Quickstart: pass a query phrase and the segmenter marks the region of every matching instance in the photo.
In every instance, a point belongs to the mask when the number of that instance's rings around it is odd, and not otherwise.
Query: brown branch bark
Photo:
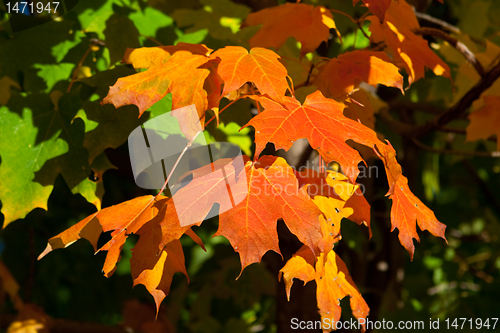
[[[446,108],[432,104],[424,102],[412,102],[405,99],[395,100],[387,102],[391,109],[404,109],[414,111],[419,111],[425,113],[431,114],[438,115],[446,111]]]
[[[379,113],[380,118],[396,133],[410,138],[417,138],[427,134],[433,131],[441,128],[450,122],[463,116],[472,103],[479,98],[481,94],[493,84],[500,76],[500,63],[497,63],[492,69],[485,73],[478,83],[472,88],[455,104],[447,110],[426,123],[416,126],[412,126],[404,123],[392,117],[388,110],[382,109]]]
[[[444,30],[445,30],[459,34],[461,32],[459,28],[448,23],[442,20],[436,18],[427,14],[419,12],[415,12],[416,17],[420,20],[422,21],[426,21],[439,26]]]
[[[431,147],[426,145],[422,143],[416,139],[413,139],[412,142],[417,146],[421,148],[435,153],[442,154],[449,154],[465,156],[478,157],[500,157],[500,152],[496,151],[492,152],[488,152],[466,151],[460,151],[445,149],[440,149]]]
[[[435,37],[442,39],[446,41],[464,56],[469,63],[471,63],[481,77],[485,76],[484,70],[480,62],[476,58],[473,52],[470,51],[466,45],[459,41],[442,30],[428,27],[422,27],[424,28],[415,29],[413,32],[420,35],[427,35]]]

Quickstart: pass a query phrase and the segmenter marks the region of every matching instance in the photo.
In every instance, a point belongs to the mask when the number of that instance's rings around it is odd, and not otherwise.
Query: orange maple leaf
[[[96,251],[97,242],[101,233],[111,231],[112,238],[103,246],[97,251],[108,251],[103,268],[104,275],[108,277],[112,275],[120,258],[120,253],[128,234],[135,233],[146,223],[153,219],[158,212],[160,206],[167,200],[162,196],[157,202],[154,197],[149,195],[136,198],[111,207],[103,209],[89,216],[60,234],[49,239],[47,247],[38,259],[40,259],[53,250],[61,248],[65,248],[81,238],[88,239]]]
[[[298,186],[302,187],[307,184],[307,190],[309,195],[313,198],[320,196],[334,199],[344,203],[336,205],[335,215],[340,213],[340,209],[345,208],[350,208],[349,213],[346,217],[359,225],[363,224],[367,226],[369,230],[369,235],[371,239],[372,233],[370,224],[371,218],[370,211],[371,207],[362,193],[361,189],[347,182],[347,177],[337,172],[320,173],[314,170],[305,168],[295,172],[300,185]],[[322,209],[325,214],[329,213]],[[328,233],[333,232],[328,230]]]
[[[319,71],[314,79],[314,83],[325,96],[330,96],[337,99],[344,99],[358,87],[361,82],[365,82],[375,87],[379,84],[399,88],[403,94],[403,78],[399,73],[398,68],[390,62],[390,58],[383,52],[358,50],[345,53],[336,58],[332,59],[318,69]]]
[[[466,129],[467,141],[475,141],[481,139],[487,139],[492,135],[496,135],[497,139],[497,150],[500,150],[500,114],[499,110],[500,100],[500,96],[493,96],[487,95],[482,97],[484,105],[469,115],[470,123]]]
[[[256,132],[255,137],[256,149],[255,156],[259,156],[268,142],[274,143],[276,149],[288,150],[297,139],[307,138],[311,146],[319,151],[326,163],[337,161],[353,184],[359,173],[358,164],[362,159],[357,151],[345,143],[350,139],[361,144],[371,147],[378,141],[375,132],[362,124],[346,117],[342,113],[345,105],[323,96],[319,90],[307,96],[303,105],[293,97],[283,97],[283,105],[264,97],[252,97],[261,103],[265,110],[250,120],[244,127],[253,126]]]
[[[419,28],[419,24],[412,7],[405,0],[392,1],[390,8],[386,12],[382,25],[377,17],[373,16],[366,18],[371,21],[370,29],[371,33],[370,40],[375,43],[385,42],[397,62],[400,62],[407,72],[409,76],[409,84],[411,84],[419,79],[424,77],[425,67],[429,68],[437,75],[443,76],[451,80],[450,70],[447,64],[436,55],[429,47],[428,42],[421,37],[414,34],[411,30]]]
[[[312,201],[305,190],[299,189],[298,182],[293,170],[282,157],[264,156],[254,164],[248,161],[245,167],[247,174],[248,184],[246,188],[236,186],[233,192],[249,192],[245,199],[234,208],[221,214],[219,218],[219,228],[216,235],[221,235],[227,238],[235,250],[240,255],[242,270],[252,263],[259,262],[264,254],[270,250],[280,254],[278,243],[278,236],[276,227],[278,219],[283,219],[289,230],[304,244],[314,251],[317,247],[318,242],[321,238],[321,230],[318,218],[321,213]]]
[[[379,18],[380,22],[384,21],[385,14],[389,7],[390,7],[392,0],[362,0],[365,5],[370,11],[373,14]],[[355,5],[361,0],[353,0],[353,5]]]
[[[178,51],[187,51],[193,54],[209,56],[213,50],[207,47],[203,44],[193,44],[180,42],[175,45],[152,47],[145,47],[133,49],[134,48],[127,48],[124,54],[122,61],[123,63],[130,64],[135,68],[145,69],[163,64],[171,55]]]
[[[270,50],[262,48],[252,48],[249,53],[244,47],[228,46],[218,50],[212,54],[212,58],[220,58],[221,61],[218,67],[217,72],[224,82],[224,86],[222,94],[224,96],[239,89],[247,82],[253,82],[256,86],[262,95],[266,94],[271,98],[277,101],[281,101],[287,90],[290,90],[287,80],[287,70],[278,60],[281,56]]]
[[[398,237],[401,243],[410,254],[411,259],[413,259],[414,249],[413,239],[420,240],[416,230],[417,223],[421,230],[427,230],[436,237],[442,237],[446,242],[445,234],[446,225],[438,221],[433,212],[414,195],[409,188],[407,178],[401,174],[401,167],[395,158],[396,154],[392,145],[382,145],[376,146],[380,153],[380,157],[384,162],[390,189],[387,195],[392,199],[393,203],[391,210],[391,231],[398,227],[399,232]]]
[[[329,29],[336,29],[335,23],[330,12],[325,7],[321,6],[315,7],[311,5],[299,3],[287,3],[283,5],[264,9],[258,12],[249,14],[242,27],[262,25],[262,28],[249,40],[252,47],[257,46],[269,48],[273,47],[277,50],[284,44],[289,37],[292,37],[301,43],[301,57],[310,52],[314,51],[323,41],[326,42],[329,37]]]
[[[339,258],[333,250],[326,253],[322,253],[315,259],[309,249],[303,247],[292,257],[280,271],[280,279],[283,275],[286,287],[288,300],[290,297],[290,292],[294,278],[300,279],[306,283],[315,279],[317,286],[317,302],[323,325],[323,332],[329,332],[334,329],[331,325],[336,323],[340,319],[341,313],[340,301],[346,296],[350,296],[350,305],[354,316],[358,319],[366,319],[369,312],[369,308],[353,281],[344,262]]]
[[[164,246],[160,252],[158,252],[159,243],[162,239],[162,229],[157,223],[152,226],[139,230],[140,239],[132,250],[132,257],[130,261],[132,275],[134,286],[138,284],[143,284],[154,299],[158,313],[161,304],[163,300],[168,294],[174,273],[179,272],[183,273],[189,281],[185,265],[184,253],[179,239],[174,239]]]
[[[142,72],[118,79],[116,83],[110,89],[109,93],[100,104],[106,104],[111,103],[117,108],[124,105],[135,104],[139,109],[139,117],[150,107],[164,97],[167,93],[172,93],[172,108],[174,109],[190,105],[195,104],[201,119],[204,115],[205,111],[209,108],[207,94],[204,88],[205,79],[210,75],[210,70],[199,67],[211,60],[207,56],[193,54],[187,51],[179,51],[170,56],[169,52],[163,51],[165,56],[163,63],[157,64],[155,59],[155,65]]]

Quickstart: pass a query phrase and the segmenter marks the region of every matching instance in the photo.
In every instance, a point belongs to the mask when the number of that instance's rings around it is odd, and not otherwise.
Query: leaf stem
[[[83,63],[95,44],[93,42],[88,48],[84,54],[82,58],[73,72],[72,78],[70,83],[68,87],[66,92],[69,93],[71,90],[73,84],[76,80],[76,78],[81,67],[82,67]]]
[[[220,110],[218,114],[219,114],[219,115],[231,105],[240,99],[242,98],[240,97],[236,98],[236,99],[232,101],[221,110]],[[206,128],[207,125],[216,118],[215,114],[211,119],[206,122],[204,126]]]
[[[144,35],[140,34],[140,36],[145,38],[160,46],[165,46],[162,43],[155,39],[151,37]]]
[[[357,21],[349,15],[348,14],[343,12],[339,10],[331,9],[327,9],[331,12],[340,14],[350,19],[353,23],[357,24]]]
[[[155,201],[159,195],[160,196],[165,189],[170,179],[178,164],[182,158],[185,153],[195,140],[200,133],[202,133],[202,131],[198,131],[196,135],[195,135],[190,143],[188,140],[188,143],[181,153],[179,157],[178,157],[167,178],[163,186],[159,192],[155,197]]]

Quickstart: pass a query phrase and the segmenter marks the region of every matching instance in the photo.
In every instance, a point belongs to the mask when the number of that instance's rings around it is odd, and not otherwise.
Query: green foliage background
[[[103,253],[94,256],[90,245],[82,240],[64,251],[56,251],[39,262],[35,259],[43,250],[48,239],[95,211],[95,206],[110,206],[146,193],[133,183],[125,141],[133,129],[150,118],[171,110],[169,95],[140,118],[135,106],[126,106],[117,110],[111,105],[100,106],[100,102],[116,79],[134,73],[133,69],[119,64],[126,47],[170,45],[180,42],[203,43],[214,49],[228,45],[246,45],[256,28],[238,30],[239,24],[251,11],[250,7],[225,0],[194,0],[179,2],[156,0],[84,0],[62,18],[12,35],[4,6],[0,3],[0,78],[11,78],[0,82],[0,101],[9,101],[0,106],[0,198],[5,229],[0,232],[0,256],[21,286],[21,295],[25,301],[39,304],[51,317],[116,324],[122,322],[121,310],[126,299],[136,299],[152,305],[153,299],[142,286],[132,288],[129,263],[133,239],[127,242],[116,273],[108,280],[101,275]],[[402,246],[391,246],[397,238],[396,233],[389,233],[389,202],[384,199],[384,175],[372,181],[369,200],[372,204],[374,237],[369,243],[365,232],[353,224],[343,223],[343,241],[339,249],[362,293],[369,303],[377,298],[381,304],[375,316],[389,320],[425,320],[432,318],[479,318],[498,317],[498,297],[500,293],[500,206],[500,164],[498,159],[466,158],[420,151],[410,162],[415,170],[412,187],[446,226],[449,245],[423,232],[412,263]],[[211,238],[217,227],[217,219],[212,219],[197,231],[207,246],[206,254],[183,237],[190,284],[181,276],[175,277],[171,293],[162,306],[161,312],[180,332],[276,332],[276,290],[283,287],[264,264],[250,266],[236,282],[240,269],[237,256],[223,237]],[[500,3],[492,0],[470,1],[445,1],[445,5],[434,3],[427,8],[429,14],[448,21],[476,39],[500,42]],[[213,139],[235,141],[247,154],[251,154],[251,130],[237,131],[251,116],[249,104],[244,102],[220,117],[224,126],[208,128]],[[431,99],[437,105],[445,107],[451,93],[450,84],[429,74],[427,78],[412,85],[405,98],[417,103]],[[360,48],[367,46],[367,41],[346,17],[334,16],[343,37],[343,45],[332,39],[322,55],[333,57],[354,46]],[[425,143],[437,148],[447,146],[470,150],[494,150],[493,142],[463,144],[464,136],[435,133]],[[378,264],[383,261],[390,265],[398,262],[402,268],[397,280],[388,282],[385,290],[377,289],[371,279],[385,278]],[[364,10],[352,7],[349,1],[309,1],[359,16]],[[404,155],[408,144],[377,123],[377,129],[386,134],[400,155]],[[14,314],[14,308],[6,298],[0,309],[1,314]],[[468,122],[458,121],[454,125],[464,129]],[[298,53],[294,43],[288,43],[292,53]],[[416,117],[420,120],[431,116],[420,112]],[[450,62],[455,77],[459,67]],[[344,318],[348,318],[350,312],[345,305]],[[71,84],[73,75],[80,79]]]

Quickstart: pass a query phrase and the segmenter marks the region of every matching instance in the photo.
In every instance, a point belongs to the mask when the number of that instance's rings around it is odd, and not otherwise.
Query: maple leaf
[[[178,228],[171,224],[177,224],[177,221],[171,220],[164,226],[164,231],[170,234],[176,233],[179,227],[184,227],[201,223],[205,219],[216,215],[217,214],[208,215],[215,203],[219,203],[219,213],[231,209],[245,198],[246,192],[239,192],[234,189],[245,188],[247,184],[246,178],[244,174],[244,167],[243,162],[239,159],[223,158],[192,171],[187,172],[182,176],[178,180],[170,189],[176,190],[179,186],[183,186],[172,195],[173,205],[168,206],[164,214],[167,218],[172,215],[176,215],[179,221]],[[169,241],[165,240],[160,247],[165,245]],[[185,184],[189,178],[192,178],[187,185]]]
[[[116,267],[116,263],[119,259],[121,250],[128,234],[135,233],[146,223],[153,219],[153,217],[157,215],[159,207],[166,202],[166,197],[160,197],[157,202],[153,196],[147,195],[123,202],[123,203],[103,209],[89,216],[73,226],[59,234],[49,239],[46,249],[38,257],[39,260],[51,251],[61,248],[65,248],[81,238],[87,239],[93,246],[95,251],[97,248],[97,242],[102,232],[113,231],[111,234],[112,238],[103,246],[98,251],[108,251],[103,268],[104,276],[109,277],[113,272]]]
[[[370,11],[373,14],[379,18],[380,22],[384,21],[385,14],[386,12],[389,8],[391,4],[392,0],[362,0],[365,5]],[[353,5],[355,5],[361,0],[353,0]]]
[[[173,54],[178,51],[187,51],[195,55],[200,55],[209,56],[213,50],[207,47],[203,44],[195,44],[180,42],[175,45],[153,47],[131,48],[127,48],[124,54],[122,61],[127,64],[131,64],[136,69],[140,68],[143,69],[161,65]]]
[[[143,284],[154,299],[156,304],[157,314],[163,299],[168,295],[174,273],[179,272],[183,273],[189,280],[185,265],[184,253],[180,242],[177,238],[166,244],[158,253],[158,247],[162,237],[162,228],[156,223],[152,223],[153,226],[146,225],[137,232],[141,236],[132,251],[132,257],[130,261],[132,278],[134,286],[139,284]]]
[[[336,29],[335,23],[330,12],[325,7],[321,6],[315,7],[311,5],[299,3],[288,3],[275,7],[267,8],[257,12],[249,14],[242,27],[262,25],[262,28],[249,40],[252,47],[257,46],[268,48],[273,47],[277,50],[284,44],[289,37],[292,37],[301,43],[301,57],[308,53],[313,51],[319,46],[321,42],[326,42],[329,37],[329,29]]]
[[[366,19],[371,21],[370,29],[371,33],[370,40],[375,43],[385,42],[397,62],[400,62],[407,72],[409,76],[409,84],[411,84],[424,76],[425,67],[429,68],[437,75],[443,76],[451,80],[450,70],[447,64],[436,55],[429,47],[428,42],[421,37],[414,34],[411,30],[419,28],[419,24],[412,7],[405,0],[392,1],[390,8],[386,12],[382,25],[377,17],[371,16]]]
[[[433,212],[426,206],[413,194],[409,188],[407,178],[401,174],[401,167],[395,158],[396,153],[390,142],[388,145],[377,145],[376,147],[380,152],[380,157],[384,162],[390,189],[387,195],[392,199],[393,203],[391,210],[391,231],[398,227],[399,232],[398,237],[401,243],[410,254],[411,259],[413,259],[414,249],[413,239],[420,240],[415,227],[417,223],[421,230],[427,230],[436,237],[442,237],[446,242],[445,233],[445,225],[438,221]]]
[[[224,96],[239,89],[247,82],[253,82],[256,86],[262,95],[266,94],[271,98],[280,102],[286,91],[290,89],[287,80],[287,69],[277,60],[281,57],[273,51],[258,47],[252,48],[249,53],[244,47],[228,46],[218,50],[211,55],[212,58],[220,58],[221,61],[218,67],[217,71],[224,83],[222,94]]]
[[[108,94],[110,85],[114,84],[118,78],[129,75],[134,74],[135,71],[127,66],[117,66],[111,70],[100,72],[88,78],[80,80],[85,84],[95,89],[93,97],[85,102],[82,106],[86,116],[82,117],[80,113],[76,115],[84,120],[86,130],[91,128],[93,129],[85,133],[83,145],[89,150],[89,163],[93,163],[94,159],[105,151],[106,148],[117,148],[127,141],[130,132],[145,121],[145,117],[137,118],[137,108],[131,105],[122,107],[118,110],[113,105],[101,105],[100,101]]]
[[[211,59],[207,57],[182,50],[176,52],[170,56],[168,52],[164,51],[166,59],[163,63],[154,66],[145,71],[119,79],[110,89],[108,95],[103,99],[102,104],[112,103],[116,108],[124,105],[135,104],[139,109],[139,117],[150,107],[164,97],[167,93],[172,93],[172,108],[174,109],[194,104],[200,114],[200,118],[208,108],[207,94],[203,87],[205,80],[211,72],[207,69],[203,68],[199,68]],[[185,74],[190,72],[190,76]]]
[[[379,84],[399,88],[403,94],[403,78],[399,73],[398,68],[390,62],[390,58],[383,52],[356,50],[357,51],[347,52],[337,57],[332,59],[318,69],[319,71],[314,79],[314,83],[325,96],[330,96],[337,99],[344,99],[358,87],[361,82],[365,82],[375,87]]]
[[[245,166],[249,185],[243,184],[232,187],[233,194],[238,193],[248,193],[245,199],[232,209],[222,213],[219,217],[219,228],[216,235],[221,235],[227,238],[235,250],[240,255],[242,270],[251,263],[258,262],[267,251],[272,250],[281,255],[278,244],[277,220],[282,218],[289,230],[304,244],[315,251],[318,243],[322,236],[318,217],[321,213],[312,201],[304,189],[299,189],[298,182],[293,170],[282,157],[264,156],[254,164],[248,161]]]
[[[326,174],[310,169],[303,169],[296,172],[300,188],[307,184],[307,189],[308,193],[325,215],[334,215],[335,219],[339,216],[346,217],[359,225],[363,224],[367,226],[369,230],[369,235],[371,239],[372,233],[370,223],[371,219],[370,210],[370,206],[358,185],[347,182],[347,177],[338,172],[330,171]],[[338,234],[337,226],[331,228],[327,231],[323,230],[323,224],[322,226],[323,235],[332,232],[334,236]],[[330,205],[329,202],[323,200],[332,198],[334,206]],[[345,208],[343,214],[348,214],[345,216],[339,213]],[[324,198],[317,201],[316,198]],[[330,210],[325,208],[330,206]],[[338,223],[338,228],[340,228],[340,223]],[[324,208],[320,207],[320,203]]]
[[[250,120],[244,127],[251,126],[255,128],[255,137],[256,149],[255,156],[259,156],[269,141],[274,143],[276,149],[288,150],[297,139],[307,138],[311,146],[319,151],[326,163],[337,161],[353,184],[359,173],[358,164],[362,159],[357,151],[352,148],[345,142],[349,139],[372,148],[378,140],[374,131],[358,122],[348,118],[343,115],[344,104],[335,101],[324,97],[319,90],[307,96],[303,105],[293,97],[283,97],[283,105],[264,97],[257,96],[251,97],[261,103],[265,110]]]
[[[347,177],[340,173],[330,171],[326,177],[326,181],[329,186],[333,188],[335,192],[341,199],[345,201],[345,205],[339,208],[340,203],[335,204],[335,213],[338,214],[340,210],[344,207],[344,214],[348,214],[344,216],[355,222],[359,225],[363,224],[368,227],[370,239],[372,236],[372,232],[370,224],[371,219],[370,212],[370,206],[363,194],[359,185],[354,185],[348,182],[347,181]]]
[[[346,218],[353,214],[353,208],[344,208],[345,204],[345,201],[336,199],[330,197],[316,196],[313,200],[314,202],[323,213],[324,215],[320,216],[320,223],[323,237],[322,238],[318,245],[319,251],[326,253],[333,248],[335,243],[342,239],[340,232],[342,218]]]
[[[290,299],[290,293],[294,278],[300,279],[306,283],[315,279],[317,286],[316,290],[318,307],[322,318],[322,323],[335,323],[340,319],[341,313],[340,301],[346,296],[350,296],[350,305],[354,316],[358,319],[366,319],[369,311],[369,308],[353,281],[344,262],[338,257],[334,251],[330,251],[326,254],[322,252],[316,261],[310,250],[303,247],[292,257],[280,271],[280,278],[284,277],[288,300]],[[323,327],[323,332],[330,332],[333,327]]]
[[[497,139],[497,150],[500,150],[500,114],[498,107],[500,104],[500,96],[491,96],[487,95],[482,97],[485,104],[469,115],[470,123],[466,129],[467,141],[475,141],[481,139],[487,139],[492,135],[496,135]]]
[[[55,180],[60,173],[73,194],[79,193],[88,201],[100,208],[100,197],[96,184],[88,178],[90,172],[89,153],[83,145],[85,130],[85,125],[81,118],[76,117],[82,100],[74,93],[63,94],[55,89],[49,96],[40,94],[30,94],[23,96],[14,92],[6,106],[0,106],[0,117],[2,121],[2,130],[0,130],[0,148],[2,161],[0,165],[0,199],[2,203],[2,212],[5,218],[3,226],[4,228],[11,222],[24,217],[32,210],[37,207],[47,209],[47,200],[52,191]],[[19,113],[11,110],[24,110]]]

